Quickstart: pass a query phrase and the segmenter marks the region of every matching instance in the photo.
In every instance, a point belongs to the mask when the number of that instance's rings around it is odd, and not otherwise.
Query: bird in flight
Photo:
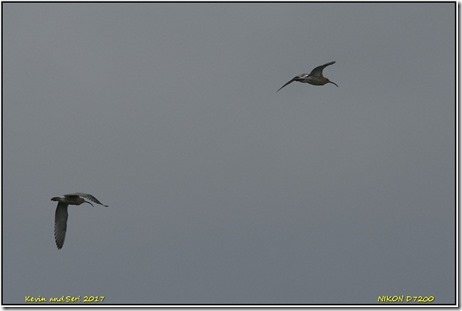
[[[322,72],[324,68],[335,63],[335,61],[333,61],[317,67],[312,70],[310,74],[305,73],[298,75],[284,85],[275,92],[277,92],[289,84],[295,81],[312,84],[313,85],[324,85],[328,83],[335,84],[338,88],[338,85],[323,76]]]
[[[67,226],[68,212],[68,205],[80,205],[84,203],[87,203],[94,206],[90,201],[107,207],[108,206],[103,204],[93,196],[89,194],[83,193],[73,193],[71,194],[67,194],[60,197],[55,197],[51,198],[51,201],[58,201],[58,203],[55,214],[55,227],[54,229],[55,241],[58,249],[61,249],[63,246],[66,233]]]

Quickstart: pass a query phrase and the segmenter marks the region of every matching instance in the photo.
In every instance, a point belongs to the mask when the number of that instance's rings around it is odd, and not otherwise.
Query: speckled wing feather
[[[77,195],[91,201],[104,206],[107,207],[108,207],[108,206],[101,203],[100,201],[90,194],[82,193],[74,193],[74,195]]]
[[[61,202],[59,202],[56,209],[55,216],[55,225],[54,229],[55,241],[58,249],[61,249],[63,246],[65,238],[67,227],[68,212],[67,210],[68,206],[69,205]]]
[[[297,77],[295,77],[281,87],[275,92],[277,92],[289,84],[295,81]]]
[[[334,61],[327,63],[323,65],[319,66],[315,68],[311,71],[310,76],[322,76],[322,72],[324,68],[335,63],[335,61]]]

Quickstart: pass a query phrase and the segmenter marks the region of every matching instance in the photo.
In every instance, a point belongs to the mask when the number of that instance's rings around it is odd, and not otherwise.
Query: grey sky
[[[24,303],[25,295],[46,297],[104,295],[106,303],[188,304],[192,303],[287,304],[376,303],[379,295],[434,295],[436,303],[455,303],[454,163],[455,67],[455,3],[422,4],[280,3],[263,4],[57,3],[3,3],[3,304]],[[62,250],[57,250],[53,238],[54,203],[50,197],[78,191],[91,193],[110,207],[70,206],[67,236]],[[339,85],[314,86],[294,82],[275,94],[278,88],[295,76],[334,59],[337,63],[325,69],[324,75]]]

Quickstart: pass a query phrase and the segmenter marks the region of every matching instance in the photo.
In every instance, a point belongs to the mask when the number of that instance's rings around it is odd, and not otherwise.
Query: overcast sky
[[[24,303],[25,295],[47,297],[105,295],[104,303],[198,304],[374,304],[381,295],[434,295],[435,303],[450,304],[455,302],[455,126],[455,3],[362,4],[352,3],[217,3],[213,4],[155,3],[3,3],[3,304]],[[82,205],[69,207],[68,229],[63,249],[57,250],[53,235],[55,204],[50,197],[74,192],[89,192],[109,207]],[[324,75],[339,85],[314,86],[295,82],[276,93],[277,89],[295,76],[330,61],[337,62],[324,70]]]

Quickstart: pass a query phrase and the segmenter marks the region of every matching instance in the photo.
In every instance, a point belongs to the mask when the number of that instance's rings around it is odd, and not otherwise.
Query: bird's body
[[[54,231],[56,246],[57,244],[58,249],[61,249],[63,245],[67,228],[68,210],[67,211],[68,205],[80,205],[84,203],[87,203],[93,206],[93,205],[90,201],[107,207],[108,206],[103,204],[93,196],[89,194],[83,193],[75,193],[71,194],[67,194],[60,197],[54,197],[50,200],[54,201],[58,201],[58,203],[55,214],[55,227]]]
[[[299,75],[295,77],[280,88],[275,92],[277,92],[289,84],[295,81],[304,83],[308,83],[314,85],[324,85],[328,83],[335,84],[338,88],[338,85],[323,76],[322,72],[324,68],[335,63],[335,61],[333,61],[326,64],[317,67],[312,70],[309,74],[305,73]]]

